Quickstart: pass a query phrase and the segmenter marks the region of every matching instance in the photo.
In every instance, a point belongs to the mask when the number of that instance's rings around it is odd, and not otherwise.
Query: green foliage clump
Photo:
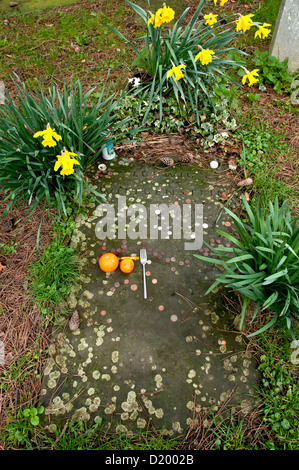
[[[241,132],[236,132],[236,137],[242,140],[243,144],[243,148],[240,154],[238,161],[244,168],[246,174],[246,170],[255,172],[261,169],[265,164],[269,155],[275,153],[278,149],[286,151],[288,146],[282,141],[282,137],[278,132],[274,133],[270,128],[269,124],[262,119],[259,126],[255,126],[243,128]]]
[[[278,442],[277,446],[272,442],[266,442],[266,446],[271,449],[282,448],[285,450],[298,450],[298,437],[299,417],[298,413],[299,401],[299,390],[284,361],[268,355],[263,354],[260,359],[261,362],[258,369],[262,372],[260,391],[260,398],[262,403],[262,407],[260,411],[263,421],[267,424],[267,428],[271,430]]]
[[[17,102],[6,92],[6,99],[0,110],[0,185],[4,188],[6,195],[5,201],[9,201],[5,213],[9,211],[14,204],[26,201],[33,211],[37,205],[43,201],[49,206],[55,205],[60,213],[66,214],[64,197],[74,192],[74,198],[81,204],[84,190],[87,186],[82,172],[98,158],[110,132],[115,139],[118,130],[125,122],[116,121],[114,110],[118,103],[111,98],[103,99],[103,91],[98,97],[97,102],[90,105],[89,98],[94,89],[84,91],[79,80],[74,84],[69,86],[65,83],[61,92],[52,82],[47,92],[41,82],[31,90],[26,83],[14,82],[17,92]],[[80,165],[76,165],[72,174],[61,174],[61,168],[54,170],[59,155],[66,150],[73,153]],[[60,138],[54,139],[50,147],[42,143],[42,139],[34,137],[37,132],[43,131],[48,127],[52,128]],[[98,198],[102,199],[101,194],[95,193]],[[95,192],[91,187],[90,191]]]
[[[282,62],[274,56],[269,55],[267,51],[263,52],[255,49],[253,59],[256,67],[259,69],[259,81],[261,85],[266,84],[271,85],[276,92],[281,93],[281,89],[290,90],[290,86],[294,79],[294,78],[288,69],[288,59],[286,59]]]
[[[29,266],[30,270],[28,276],[30,283],[29,295],[36,303],[40,308],[43,315],[48,315],[52,308],[61,306],[66,297],[70,295],[71,290],[77,286],[79,282],[79,272],[78,267],[79,257],[73,249],[67,246],[61,241],[56,239],[49,244],[43,251]]]
[[[207,101],[211,102],[213,90],[217,84],[217,77],[221,76],[230,81],[226,70],[233,66],[238,66],[237,62],[227,58],[227,54],[232,51],[240,52],[232,44],[239,32],[235,32],[235,22],[230,18],[225,21],[219,21],[212,25],[201,15],[207,0],[200,0],[197,8],[189,22],[182,26],[189,9],[188,7],[170,29],[162,25],[156,28],[153,24],[148,23],[149,17],[148,13],[139,6],[129,1],[125,0],[141,18],[147,26],[145,35],[139,38],[145,45],[141,51],[120,33],[109,25],[105,25],[130,45],[136,54],[138,65],[149,74],[148,79],[144,80],[136,87],[135,92],[141,98],[141,102],[148,101],[148,107],[143,119],[143,124],[156,97],[160,95],[159,115],[161,121],[163,112],[162,101],[162,96],[174,96],[178,103],[190,104],[197,123],[200,124],[200,114],[202,106]],[[213,60],[206,64],[197,59],[198,53],[202,50],[213,51]],[[172,67],[182,67],[183,75],[182,80],[168,74]],[[233,25],[234,30],[228,29],[228,24]]]
[[[179,131],[183,133],[201,138],[201,142],[204,148],[208,147],[210,142],[224,142],[228,135],[227,132],[237,127],[236,119],[231,116],[228,99],[216,95],[213,97],[215,112],[211,112],[211,106],[202,107],[201,111],[199,125],[195,121],[195,117],[190,104],[181,102],[178,103],[175,97],[168,97],[162,96],[162,102],[163,116],[161,121],[159,111],[161,98],[159,94],[153,99],[150,113],[147,112],[148,101],[142,101],[136,96],[126,95],[120,103],[117,112],[120,119],[131,116],[130,122],[126,123],[121,129],[124,134],[131,132],[132,128],[137,128],[141,119],[143,119],[146,113],[144,128],[156,133],[170,133]],[[218,129],[221,128],[221,133]]]
[[[39,425],[40,421],[40,416],[44,411],[44,406],[32,406],[30,407],[18,408],[17,419],[8,418],[8,422],[2,429],[2,438],[8,447],[8,448],[32,450],[36,447],[36,429]]]
[[[242,196],[250,225],[244,223],[238,216],[228,209],[224,208],[233,220],[239,238],[218,229],[215,231],[233,243],[235,247],[213,247],[204,242],[220,259],[209,258],[198,255],[194,256],[205,261],[220,265],[224,272],[218,276],[216,280],[206,293],[207,294],[214,289],[217,285],[222,284],[240,293],[244,298],[240,326],[243,327],[247,307],[250,301],[254,301],[257,305],[251,321],[255,320],[258,312],[271,309],[274,313],[272,317],[266,324],[249,336],[258,334],[270,327],[277,321],[283,321],[294,340],[292,325],[292,318],[299,319],[299,227],[297,223],[298,217],[292,220],[288,205],[285,200],[280,208],[277,197],[274,204],[269,203],[269,213],[265,215],[260,209],[258,203],[254,210],[251,209],[244,196]]]

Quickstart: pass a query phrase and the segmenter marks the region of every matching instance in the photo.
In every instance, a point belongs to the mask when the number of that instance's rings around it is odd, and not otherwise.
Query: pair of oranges
[[[104,253],[99,259],[99,265],[102,271],[109,273],[114,272],[118,267],[119,266],[121,271],[125,273],[129,273],[133,271],[134,267],[134,262],[132,258],[126,257],[125,257],[120,260],[119,259],[114,253]]]

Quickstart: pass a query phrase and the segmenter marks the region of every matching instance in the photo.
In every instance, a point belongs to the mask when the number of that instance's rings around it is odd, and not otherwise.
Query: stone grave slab
[[[299,44],[299,2],[296,0],[282,0],[280,6],[279,12],[270,46],[269,53],[281,61],[283,61],[288,57],[288,67],[290,72],[293,73],[299,70],[299,56],[298,52]]]
[[[88,216],[79,215],[70,245],[81,252],[81,287],[79,292],[73,291],[69,301],[71,307],[79,312],[80,326],[76,331],[70,331],[66,324],[55,332],[41,392],[41,402],[45,407],[46,424],[50,429],[69,418],[86,420],[91,424],[101,419],[106,429],[129,434],[148,429],[151,425],[167,434],[179,433],[198,424],[198,412],[207,410],[216,411],[226,403],[240,405],[245,414],[253,403],[251,397],[257,378],[256,363],[248,351],[245,336],[233,327],[235,317],[223,304],[222,289],[217,289],[208,296],[204,295],[219,271],[212,265],[194,257],[194,253],[210,254],[205,246],[197,245],[201,232],[204,240],[214,245],[228,242],[215,232],[216,228],[230,230],[230,222],[224,214],[218,219],[221,203],[218,196],[226,189],[217,185],[217,171],[201,168],[197,165],[181,165],[168,168],[117,158],[107,163],[107,173],[96,172],[96,167],[90,178],[95,188],[107,196],[107,212],[102,211],[104,206],[92,204]],[[147,300],[143,295],[142,267],[139,260],[135,261],[135,269],[128,275],[118,269],[112,273],[105,273],[99,269],[98,259],[103,253],[112,251],[121,256],[139,255],[139,249],[146,247],[149,262],[146,266]],[[104,238],[104,221],[110,207],[115,225]],[[169,221],[163,216],[165,207],[169,207]],[[181,239],[178,234],[178,219],[182,228]]]

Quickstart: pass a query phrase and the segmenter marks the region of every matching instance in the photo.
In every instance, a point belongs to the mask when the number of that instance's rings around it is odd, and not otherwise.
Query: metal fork
[[[146,249],[141,249],[140,252],[140,261],[143,266],[143,276],[144,294],[144,299],[147,299],[146,279],[145,268],[145,266],[147,262],[147,254]]]

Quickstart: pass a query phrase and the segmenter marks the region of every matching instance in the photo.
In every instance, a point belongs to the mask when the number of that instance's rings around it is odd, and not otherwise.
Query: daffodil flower
[[[249,72],[246,74],[242,77],[242,83],[245,84],[248,79],[248,86],[252,86],[255,83],[259,81],[256,77],[258,74],[259,69],[254,69],[253,71]]]
[[[161,16],[163,20],[163,23],[168,23],[172,21],[174,19],[175,13],[173,9],[164,5],[162,11]]]
[[[220,6],[222,6],[229,0],[220,0]],[[219,0],[214,0],[215,7],[217,5],[217,1]]]
[[[73,167],[76,163],[76,165],[80,165],[80,163],[75,159],[70,157],[77,156],[77,154],[68,151],[64,148],[61,152],[61,154],[57,156],[57,162],[56,162],[54,167],[54,171],[57,171],[62,165],[62,169],[60,172],[61,175],[70,175],[74,173],[74,169]]]
[[[209,49],[203,49],[194,57],[195,62],[199,59],[202,65],[206,65],[212,62],[212,55],[216,53],[215,52]]]
[[[252,14],[242,16],[242,14],[239,19],[236,22],[236,31],[240,31],[245,32],[250,29],[253,24],[253,22],[251,18],[255,15]]]
[[[56,130],[51,128],[49,124],[47,124],[47,128],[43,131],[39,131],[34,134],[33,137],[36,138],[43,135],[43,139],[42,144],[45,148],[47,146],[49,147],[53,147],[57,145],[57,141],[61,140],[61,136],[56,133],[55,131]]]
[[[181,69],[186,67],[186,65],[182,65],[184,64],[177,66],[173,66],[167,73],[167,78],[171,77],[174,73],[175,76],[174,81],[176,81],[182,78],[184,78],[184,76],[181,70]]]
[[[272,24],[262,23],[264,24],[258,27],[260,28],[256,31],[255,35],[255,39],[257,37],[265,39],[271,32],[271,30],[266,27],[272,26],[270,25]]]
[[[164,4],[163,8],[157,9],[159,10],[155,13],[157,14],[152,14],[147,23],[148,27],[151,23],[155,28],[162,26],[162,24],[170,22],[174,19],[175,12],[172,8],[168,7]]]
[[[205,15],[204,16],[205,21],[206,19],[205,24],[206,25],[212,26],[210,27],[213,28],[213,24],[217,23],[217,19],[216,19],[218,15],[212,14],[214,13],[210,13]]]

